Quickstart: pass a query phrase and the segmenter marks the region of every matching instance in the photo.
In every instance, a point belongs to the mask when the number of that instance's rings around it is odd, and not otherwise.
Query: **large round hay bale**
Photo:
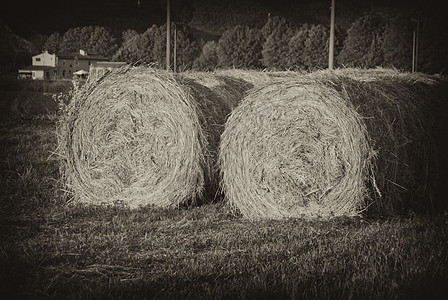
[[[374,154],[369,147],[370,143],[364,123],[350,103],[333,88],[313,79],[298,76],[294,79],[286,79],[253,90],[233,112],[227,122],[226,127],[221,139],[220,154],[220,164],[222,175],[222,186],[229,203],[245,216],[251,218],[278,218],[308,216],[352,215],[364,207],[365,186],[363,182],[369,177],[370,167],[370,156]]]
[[[370,212],[385,214],[405,213],[409,210],[418,211],[425,211],[440,207],[445,200],[436,195],[442,174],[440,164],[445,159],[440,155],[446,148],[437,137],[446,125],[439,112],[443,112],[447,98],[446,83],[440,77],[417,73],[405,73],[395,70],[378,68],[372,70],[350,69],[341,69],[334,72],[324,72],[314,74],[329,82],[340,92],[348,97],[358,113],[363,117],[373,147],[377,154],[372,162],[375,181],[370,180],[368,184],[370,189]]]
[[[243,82],[227,81],[218,77],[212,79],[224,87],[209,88],[197,82],[199,75],[184,76],[171,74],[164,71],[143,67],[130,68],[126,67],[115,71],[103,77],[91,80],[76,93],[59,123],[58,130],[59,152],[63,158],[61,168],[63,180],[75,201],[93,204],[110,204],[121,203],[132,208],[147,205],[153,205],[161,207],[177,206],[191,203],[195,201],[206,201],[205,197],[212,193],[210,187],[215,181],[218,186],[218,178],[212,178],[216,157],[213,153],[232,105],[243,97],[243,91],[250,87]],[[228,89],[234,91],[225,95],[222,91]],[[211,79],[212,74],[206,76]]]
[[[420,74],[410,74],[387,69],[364,70],[356,69],[331,70],[307,74],[288,74],[288,80],[260,88],[252,92],[232,114],[227,123],[220,149],[220,163],[222,174],[222,186],[229,203],[248,218],[282,218],[286,217],[351,215],[367,210],[372,213],[391,214],[442,206],[446,207],[446,200],[435,195],[441,191],[438,186],[448,184],[447,177],[442,175],[448,164],[441,153],[448,148],[440,132],[447,131],[446,113],[441,113],[446,107],[447,100],[446,83],[438,77]]]

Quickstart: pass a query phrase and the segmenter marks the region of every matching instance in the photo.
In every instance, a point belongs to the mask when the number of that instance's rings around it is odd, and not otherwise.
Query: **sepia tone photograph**
[[[89,0],[23,0],[1,4],[0,17],[0,299],[446,299],[448,292],[448,156],[448,17],[442,0]]]

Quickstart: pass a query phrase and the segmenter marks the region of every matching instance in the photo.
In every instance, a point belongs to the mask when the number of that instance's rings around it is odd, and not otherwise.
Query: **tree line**
[[[172,50],[176,42],[176,63],[178,70],[213,70],[217,68],[267,69],[274,70],[302,70],[309,71],[326,68],[328,64],[329,28],[321,24],[295,24],[283,17],[275,16],[269,18],[261,28],[239,25],[231,27],[223,33],[218,41],[197,41],[191,36],[188,26],[180,24],[172,24],[172,28],[176,27],[176,39],[172,38]],[[371,68],[378,66],[398,68],[407,71],[411,71],[413,36],[417,24],[407,15],[392,15],[376,12],[370,12],[355,20],[347,30],[337,27],[335,33],[335,66]],[[120,39],[115,38],[107,28],[96,26],[77,27],[68,30],[62,35],[52,33],[43,47],[50,52],[69,52],[84,49],[88,52],[111,57],[112,61],[138,62],[151,64],[164,69],[166,56],[166,24],[161,26],[153,25],[142,33],[129,29],[123,32]],[[448,65],[446,55],[448,44],[446,40],[435,38],[433,33],[438,24],[422,24],[420,34],[419,71],[431,73],[443,72]]]

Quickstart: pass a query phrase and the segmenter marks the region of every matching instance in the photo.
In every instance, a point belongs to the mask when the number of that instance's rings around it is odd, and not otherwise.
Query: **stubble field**
[[[120,207],[86,206],[70,203],[60,181],[55,128],[58,115],[57,103],[48,96],[44,99],[41,92],[0,91],[1,112],[0,117],[0,282],[2,299],[34,298],[41,299],[133,298],[220,299],[340,299],[433,299],[442,298],[448,291],[448,212],[441,212],[430,215],[409,214],[398,217],[379,217],[335,218],[331,220],[310,220],[292,219],[281,221],[250,221],[236,215],[221,202],[177,210],[148,207],[134,210]]]

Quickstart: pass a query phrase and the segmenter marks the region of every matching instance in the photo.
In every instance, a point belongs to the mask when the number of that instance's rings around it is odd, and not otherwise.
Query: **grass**
[[[407,216],[381,219],[353,218],[336,218],[329,221],[321,220],[249,221],[233,214],[224,204],[218,203],[188,209],[172,210],[150,207],[134,210],[117,207],[76,205],[68,203],[61,188],[57,157],[51,154],[56,146],[55,130],[56,112],[47,111],[44,115],[36,106],[36,115],[32,110],[24,117],[17,118],[9,114],[0,114],[0,287],[3,299],[75,299],[118,298],[141,299],[145,298],[208,299],[212,298],[229,299],[323,299],[327,298],[398,299],[442,298],[448,291],[448,212],[442,212],[432,216],[411,214]]]

